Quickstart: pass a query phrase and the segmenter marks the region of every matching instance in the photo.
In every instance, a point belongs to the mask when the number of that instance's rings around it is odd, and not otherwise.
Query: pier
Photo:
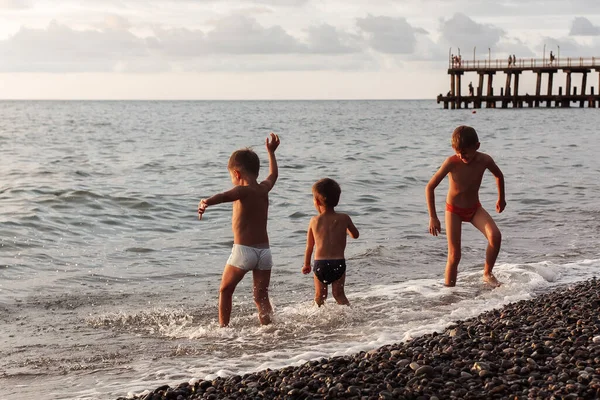
[[[446,95],[440,94],[437,98],[437,103],[443,103],[445,109],[478,108],[530,108],[545,107],[549,108],[588,107],[593,108],[600,107],[600,57],[584,58],[555,58],[551,53],[551,58],[537,59],[533,58],[511,59],[462,60],[458,57],[450,57],[448,71],[450,78],[450,89]],[[521,74],[530,72],[535,74],[535,93],[519,93],[519,86]],[[497,73],[503,73],[505,82],[499,93],[494,93],[493,80]],[[554,84],[558,82],[562,78],[565,86],[558,86],[558,93],[554,93]],[[597,87],[592,86],[588,87],[588,75],[598,83]],[[463,82],[469,82],[468,93],[463,95],[462,88]],[[472,73],[476,79],[462,79]],[[575,86],[575,80],[580,78],[580,87]],[[547,82],[543,89],[542,81]],[[477,86],[473,86],[472,82],[476,82]]]

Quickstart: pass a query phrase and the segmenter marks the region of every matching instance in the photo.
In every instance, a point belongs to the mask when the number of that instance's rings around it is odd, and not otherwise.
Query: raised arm
[[[302,274],[306,274],[310,273],[311,269],[311,260],[314,247],[315,243],[314,236],[312,228],[313,221],[312,218],[309,224],[307,235],[307,240],[306,247],[305,251],[304,264],[302,268]]]
[[[437,236],[441,231],[441,224],[437,216],[435,204],[435,199],[434,190],[449,172],[450,171],[451,163],[450,158],[448,158],[431,178],[426,187],[426,201],[430,218],[429,227],[429,231],[433,236]]]
[[[506,206],[505,195],[505,185],[504,178],[503,174],[491,157],[490,158],[488,168],[489,170],[495,177],[498,189],[498,200],[496,205],[496,209],[500,214],[504,210]]]
[[[357,239],[359,236],[359,232],[358,230],[349,216],[348,217],[348,223],[347,232],[353,239]]]
[[[279,136],[273,133],[270,133],[270,142],[268,137],[265,144],[267,149],[269,160],[269,174],[265,180],[261,182],[261,185],[267,186],[268,190],[271,190],[275,183],[278,177],[278,168],[277,161],[275,155],[275,151],[280,143]]]
[[[202,219],[202,216],[208,206],[216,205],[227,202],[232,202],[238,200],[242,197],[244,192],[243,187],[237,186],[227,191],[217,194],[205,199],[201,199],[199,203],[198,208],[199,219]]]

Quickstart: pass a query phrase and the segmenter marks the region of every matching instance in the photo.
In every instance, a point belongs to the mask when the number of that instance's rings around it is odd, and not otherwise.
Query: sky
[[[548,57],[550,50],[562,57],[600,57],[600,0],[211,0],[0,0],[0,99],[377,99],[431,99],[449,90],[448,56],[460,53],[463,59],[506,59],[509,54],[528,59]],[[531,87],[533,78],[522,76],[523,91]],[[476,81],[475,75],[463,78],[463,94],[469,79]],[[593,85],[598,86],[598,79],[591,79]]]

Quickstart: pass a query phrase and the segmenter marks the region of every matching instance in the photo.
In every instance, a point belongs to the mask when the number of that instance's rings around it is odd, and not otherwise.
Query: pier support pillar
[[[565,71],[566,73],[566,78],[565,95],[567,99],[563,100],[562,105],[562,107],[570,107],[570,99],[567,97],[571,96],[571,86],[572,80],[571,71]]]
[[[501,106],[503,108],[507,108],[508,102],[508,98],[510,97],[511,93],[511,83],[512,73],[507,71],[506,76],[506,81],[505,85],[504,92],[501,96],[502,97]]]
[[[541,87],[542,73],[538,71],[537,73],[536,90],[536,94],[535,92],[536,98],[535,103],[535,107],[539,107],[539,100],[538,100],[541,93]]]
[[[450,85],[450,92],[452,99],[450,102],[451,109],[455,109],[455,99],[454,101],[455,95],[455,75],[453,72],[450,76],[451,80]]]
[[[479,80],[477,90],[477,96],[475,101],[474,102],[474,108],[480,108],[482,107],[482,103],[481,99],[483,94],[484,74],[482,72],[478,72],[479,78]]]
[[[581,95],[584,96],[585,96],[586,92],[587,78],[587,71],[584,71],[583,73],[581,87]],[[580,100],[580,107],[584,107],[585,100],[581,99],[583,100]]]
[[[457,82],[457,91],[456,108],[460,109],[461,107],[461,77],[462,73],[458,73],[456,74]]]
[[[566,107],[566,102],[563,97],[563,93],[562,86],[559,86],[558,96],[558,100],[555,101],[555,106],[558,107]]]
[[[493,75],[496,73],[493,71],[489,72],[487,72],[488,77],[487,94],[488,99],[486,102],[486,108],[495,108],[495,102],[490,99],[489,98],[494,95],[493,94]]]
[[[518,94],[519,86],[519,80],[520,72],[515,70],[514,75],[514,84],[513,103],[513,108],[519,108]]]
[[[551,107],[551,98],[553,90],[553,72],[548,72],[548,84],[547,93],[548,99],[546,102],[546,107]]]

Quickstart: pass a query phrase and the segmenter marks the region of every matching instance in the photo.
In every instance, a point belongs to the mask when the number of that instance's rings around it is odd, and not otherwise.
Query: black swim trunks
[[[342,277],[345,273],[346,269],[345,259],[336,259],[334,260],[314,260],[314,273],[317,278],[324,284],[330,284],[336,281]]]

